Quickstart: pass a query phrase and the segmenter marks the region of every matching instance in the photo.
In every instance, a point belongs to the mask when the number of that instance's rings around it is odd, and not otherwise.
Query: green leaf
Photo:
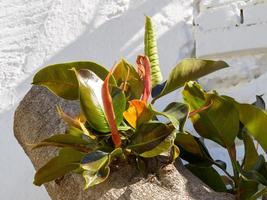
[[[121,148],[117,148],[110,153],[103,152],[98,150],[90,153],[86,155],[83,159],[81,163],[81,168],[85,170],[83,173],[83,176],[85,180],[85,189],[87,189],[87,188],[98,184],[101,183],[106,180],[109,175],[110,171],[110,169],[108,165],[111,163],[114,158],[119,156],[123,153]]]
[[[267,150],[267,137],[266,133],[267,119],[267,114],[265,111],[258,108],[252,105],[248,104],[240,104],[236,102],[235,105],[239,112],[239,116],[240,120],[242,123],[247,129],[249,134],[253,136],[259,143],[266,152]]]
[[[108,163],[109,154],[105,152],[97,150],[88,154],[82,159],[81,164],[81,168],[88,171],[92,172],[96,173],[95,172],[99,171],[101,167]]]
[[[172,102],[161,112],[156,111],[152,106],[150,106],[151,110],[157,115],[161,115],[167,118],[168,118],[175,128],[180,130],[181,131],[182,131],[188,115],[189,109],[189,108],[186,104],[177,102]]]
[[[133,66],[123,59],[121,59],[116,65],[113,71],[113,77],[114,77],[116,81],[118,86],[122,89],[125,89],[125,93],[129,101],[130,100],[135,99],[139,99],[141,96],[143,92],[143,83],[141,80],[139,75],[136,70]]]
[[[219,192],[226,192],[227,190],[225,185],[221,177],[218,173],[213,167],[209,167],[199,166],[189,164],[184,166],[188,169],[195,175],[211,188],[216,191]]]
[[[164,87],[160,93],[155,99],[159,99],[158,98],[167,94],[183,86],[187,82],[191,80],[195,80],[203,76],[223,68],[228,67],[228,64],[222,61],[203,60],[199,59],[186,59],[174,67],[170,74]]]
[[[255,194],[258,190],[259,183],[258,185],[258,183],[254,181],[250,181],[246,180],[245,179],[241,177],[241,180],[238,188],[239,192],[239,199],[250,199],[251,196]]]
[[[109,155],[109,164],[116,158],[122,155],[123,153],[122,148],[117,148],[113,150]]]
[[[88,139],[86,140],[80,137],[81,136],[76,136],[69,134],[57,134],[59,135],[54,135],[36,144],[32,145],[32,149],[34,149],[46,146],[65,147],[71,147],[77,150],[83,151],[87,151],[91,150],[97,146],[92,141]]]
[[[80,69],[82,70],[75,71],[77,78],[79,82],[80,98],[80,105],[83,113],[86,118],[88,124],[94,129],[100,132],[109,132],[109,126],[106,119],[103,109],[103,104],[101,94],[101,89],[103,82],[97,75],[90,71],[85,69]]]
[[[147,123],[143,123],[136,131],[134,135],[131,139],[131,141],[127,148],[130,149],[139,154],[141,154],[154,148],[158,145],[175,130],[173,126],[164,125],[166,124],[159,122],[149,122]]]
[[[181,132],[176,134],[175,143],[179,148],[180,150],[180,157],[188,162],[192,164],[196,164],[208,166],[212,165],[212,159],[208,152],[204,146],[197,138],[188,133],[184,132]]]
[[[59,151],[59,155],[53,158],[36,172],[34,179],[34,184],[38,186],[42,185],[42,184],[53,180],[63,176],[64,175],[78,168],[79,168],[80,162],[82,158],[83,158],[85,154],[79,151],[69,148],[63,148],[63,149]]]
[[[251,181],[255,181],[266,186],[267,184],[267,179],[266,181],[265,177],[255,170],[246,171],[242,170],[241,171],[242,176],[246,179],[244,180]]]
[[[151,18],[147,16],[146,19],[145,29],[144,42],[144,51],[146,56],[148,56],[151,66],[151,75],[152,87],[156,86],[156,85],[162,81],[162,76],[159,64],[159,59],[157,49],[157,44],[156,37],[153,26]]]
[[[155,157],[163,153],[168,152],[173,145],[174,143],[174,137],[173,135],[175,134],[172,134],[170,135],[166,138],[158,145],[154,148],[139,155],[142,157],[151,158],[151,157]]]
[[[118,88],[113,86],[111,94],[112,100],[114,111],[115,116],[116,120],[117,126],[119,126],[123,120],[123,112],[125,111],[126,107],[126,101],[125,94]]]
[[[110,172],[110,168],[108,166],[104,166],[106,167],[103,167],[96,172],[86,171],[83,172],[83,176],[85,180],[85,185],[84,189],[88,189],[88,188],[101,183],[105,181],[108,177]]]
[[[46,67],[42,69],[38,72],[35,75],[33,79],[33,84],[47,87],[48,89],[58,96],[69,100],[75,100],[79,98],[79,85],[74,72],[69,69],[75,68],[76,70],[83,69],[87,69],[92,71],[93,72],[103,80],[104,80],[109,71],[105,69],[105,68],[98,64],[93,62],[74,62],[70,63],[66,63],[51,65]],[[112,82],[116,83],[115,82],[114,78],[112,76]]]
[[[195,114],[190,118],[196,130],[202,137],[207,138],[216,142],[222,146],[227,148],[231,148],[238,133],[239,129],[239,119],[238,112],[234,105],[230,102],[222,97],[214,93],[205,93],[196,82],[189,82],[185,85],[183,93],[184,99],[189,105],[191,110],[190,111],[199,109],[205,105],[212,105],[207,109]]]
[[[258,154],[252,138],[246,133],[243,133],[243,137],[245,153],[244,157],[243,166],[244,170],[251,170],[257,161],[259,155]]]

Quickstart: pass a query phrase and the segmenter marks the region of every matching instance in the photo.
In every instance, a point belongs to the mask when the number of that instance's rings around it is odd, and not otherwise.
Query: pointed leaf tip
[[[149,16],[146,16],[145,30],[144,41],[144,50],[146,57],[147,55],[151,64],[151,77],[152,85],[153,87],[160,83],[162,80],[162,75],[159,64],[159,59],[157,47],[156,35],[154,29],[153,25],[152,20]]]

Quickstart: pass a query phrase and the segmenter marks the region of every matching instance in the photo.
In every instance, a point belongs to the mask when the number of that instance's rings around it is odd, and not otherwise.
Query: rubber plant
[[[150,17],[146,17],[144,49],[144,55],[137,56],[135,67],[122,58],[109,71],[101,65],[91,61],[66,63],[48,66],[40,70],[33,78],[33,84],[46,87],[57,96],[69,100],[76,100],[80,102],[81,113],[74,117],[70,116],[59,107],[57,108],[59,116],[67,123],[68,127],[67,131],[53,136],[33,145],[33,149],[48,146],[52,146],[60,148],[57,156],[53,158],[36,172],[33,183],[38,186],[61,177],[67,173],[74,172],[82,174],[85,180],[85,189],[105,181],[109,177],[111,167],[114,162],[127,161],[135,165],[139,169],[145,171],[145,161],[160,156],[166,156],[171,162],[177,159],[182,159],[189,170],[215,191],[232,193],[239,199],[255,199],[265,193],[267,184],[267,177],[266,162],[263,155],[259,155],[253,140],[256,140],[266,152],[267,148],[267,137],[266,133],[267,115],[263,109],[249,104],[242,104],[227,96],[221,96],[215,91],[205,92],[195,80],[214,71],[228,67],[227,63],[220,61],[204,60],[192,58],[183,60],[172,69],[167,80],[163,83],[159,62],[155,35]],[[227,171],[225,162],[212,158],[205,144],[203,138],[215,142],[228,151],[233,169],[233,173]],[[153,107],[154,101],[182,87],[183,102],[170,102],[163,111],[158,111]],[[245,153],[243,161],[237,161],[235,142],[237,139],[242,140],[245,148]],[[189,118],[199,136],[193,135],[186,130],[184,124]],[[166,120],[160,120],[163,116]]]

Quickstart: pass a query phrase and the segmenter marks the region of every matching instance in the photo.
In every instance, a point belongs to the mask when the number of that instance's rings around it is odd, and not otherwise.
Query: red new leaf
[[[143,79],[144,85],[144,89],[143,94],[141,100],[147,103],[148,100],[151,93],[151,76],[150,71],[151,71],[150,67],[150,63],[148,58],[147,56],[143,56],[139,55],[136,60],[137,65],[138,67],[138,71],[141,75]]]
[[[111,74],[112,70],[111,70],[104,81],[102,88],[102,99],[105,113],[110,129],[112,137],[112,140],[116,148],[120,147],[121,145],[121,139],[117,128],[115,116],[113,107],[112,100],[109,90],[109,81]]]

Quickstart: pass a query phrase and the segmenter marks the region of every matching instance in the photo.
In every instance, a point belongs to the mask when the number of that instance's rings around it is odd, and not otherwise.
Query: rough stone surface
[[[54,200],[83,200],[87,199],[98,200],[102,199],[105,200],[126,199],[141,200],[161,200],[165,199],[182,200],[220,200],[233,199],[231,195],[220,193],[216,193],[203,184],[200,180],[195,177],[178,162],[174,165],[169,165],[159,171],[159,180],[153,176],[149,176],[149,178],[145,179],[139,176],[135,169],[129,165],[125,164],[118,171],[113,171],[107,181],[102,184],[89,189],[86,191],[82,190],[83,182],[81,175],[72,174],[66,175],[59,181],[46,184],[46,188],[50,196]],[[71,115],[79,113],[79,107],[77,102],[66,101],[59,98],[50,93],[47,89],[34,86],[20,104],[15,113],[14,132],[17,139],[31,160],[35,168],[38,169],[54,155],[57,151],[50,148],[44,148],[37,150],[30,150],[29,144],[35,143],[55,133],[62,133],[66,129],[64,122],[58,118],[55,109],[56,105],[60,105],[65,111]]]

